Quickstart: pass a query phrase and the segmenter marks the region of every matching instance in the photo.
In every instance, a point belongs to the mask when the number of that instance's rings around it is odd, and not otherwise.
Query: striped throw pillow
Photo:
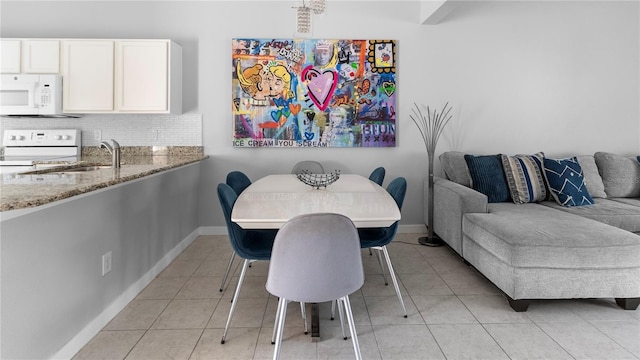
[[[544,154],[541,152],[533,155],[517,155],[513,156],[501,155],[502,163],[508,185],[513,202],[517,204],[521,204],[542,201],[547,199],[548,192],[546,187],[545,180],[542,170]]]

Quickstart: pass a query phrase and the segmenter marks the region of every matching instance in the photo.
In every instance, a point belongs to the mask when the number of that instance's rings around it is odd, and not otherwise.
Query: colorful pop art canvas
[[[279,39],[232,39],[232,85],[233,143],[234,147],[394,147],[396,143],[396,65],[397,61],[396,42],[392,40]]]

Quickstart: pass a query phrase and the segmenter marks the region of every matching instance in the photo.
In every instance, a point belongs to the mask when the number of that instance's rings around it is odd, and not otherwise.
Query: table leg
[[[320,337],[319,314],[319,304],[317,303],[311,303],[311,333],[312,341],[315,342],[319,341]]]

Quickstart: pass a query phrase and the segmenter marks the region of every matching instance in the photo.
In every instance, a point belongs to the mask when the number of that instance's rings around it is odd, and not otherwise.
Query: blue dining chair
[[[332,213],[314,213],[297,216],[289,220],[280,228],[274,242],[266,285],[267,291],[273,295],[279,297],[278,308],[276,314],[276,334],[273,360],[279,357],[286,315],[286,308],[289,301],[310,302],[324,302],[338,299],[340,310],[344,306],[356,359],[362,358],[350,303],[349,295],[361,288],[364,282],[364,274],[357,230],[352,221],[344,215]]]
[[[277,230],[254,230],[248,231],[243,229],[238,225],[231,221],[231,213],[234,205],[237,199],[237,194],[230,186],[224,183],[220,183],[217,188],[218,196],[224,215],[227,227],[229,238],[235,254],[244,260],[243,266],[233,298],[231,307],[222,337],[221,344],[225,343],[226,336],[235,310],[240,292],[246,273],[249,263],[259,260],[269,260],[271,256],[271,252],[273,243]]]
[[[369,177],[369,181],[370,180],[381,186],[382,186],[386,172],[385,168],[383,167],[378,167],[372,171]],[[373,250],[369,249],[369,255],[372,255],[372,251]]]
[[[369,179],[374,182],[381,186],[382,186],[386,172],[385,168],[383,167],[379,167],[375,169],[374,169],[371,174],[370,173]]]
[[[398,298],[400,302],[405,318],[407,317],[407,313],[397,281],[397,279],[387,249],[387,245],[394,239],[397,232],[399,220],[389,227],[383,228],[362,228],[358,229],[361,248],[369,248],[375,250],[381,267],[383,276],[385,280],[385,285],[389,284],[384,276],[384,267],[380,255],[380,251],[383,254]],[[407,185],[406,179],[402,177],[398,177],[391,181],[387,187],[387,190],[392,197],[401,211],[403,203],[405,197]]]
[[[227,174],[226,183],[235,191],[237,195],[240,195],[246,188],[252,184],[251,180],[249,179],[247,175],[240,171],[232,171]]]
[[[231,221],[231,215],[233,207],[238,197],[236,193],[230,186],[225,183],[220,183],[217,188],[218,196],[224,215],[231,244],[235,254],[245,260],[242,269],[233,297],[232,303],[221,341],[221,345],[225,343],[227,334],[229,329],[243,282],[250,263],[259,260],[270,260],[273,243],[278,230],[245,230],[235,223]],[[307,321],[304,302],[300,304],[304,323],[305,333],[307,333]]]
[[[235,192],[238,196],[252,183],[246,174],[240,171],[233,171],[228,173],[226,179],[226,184],[230,186]],[[235,257],[235,251],[232,251],[229,261],[221,282],[220,288],[220,292],[223,292],[225,284],[233,264]]]

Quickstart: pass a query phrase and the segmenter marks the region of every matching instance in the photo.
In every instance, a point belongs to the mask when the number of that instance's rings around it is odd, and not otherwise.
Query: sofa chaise
[[[636,159],[603,152],[563,159],[549,159],[542,154],[509,156],[505,155],[474,156],[456,152],[447,152],[439,156],[445,176],[434,180],[434,232],[468,263],[474,267],[502,291],[515,311],[526,311],[531,299],[614,298],[623,309],[636,309],[640,301],[640,164]],[[425,203],[427,195],[425,182]]]

